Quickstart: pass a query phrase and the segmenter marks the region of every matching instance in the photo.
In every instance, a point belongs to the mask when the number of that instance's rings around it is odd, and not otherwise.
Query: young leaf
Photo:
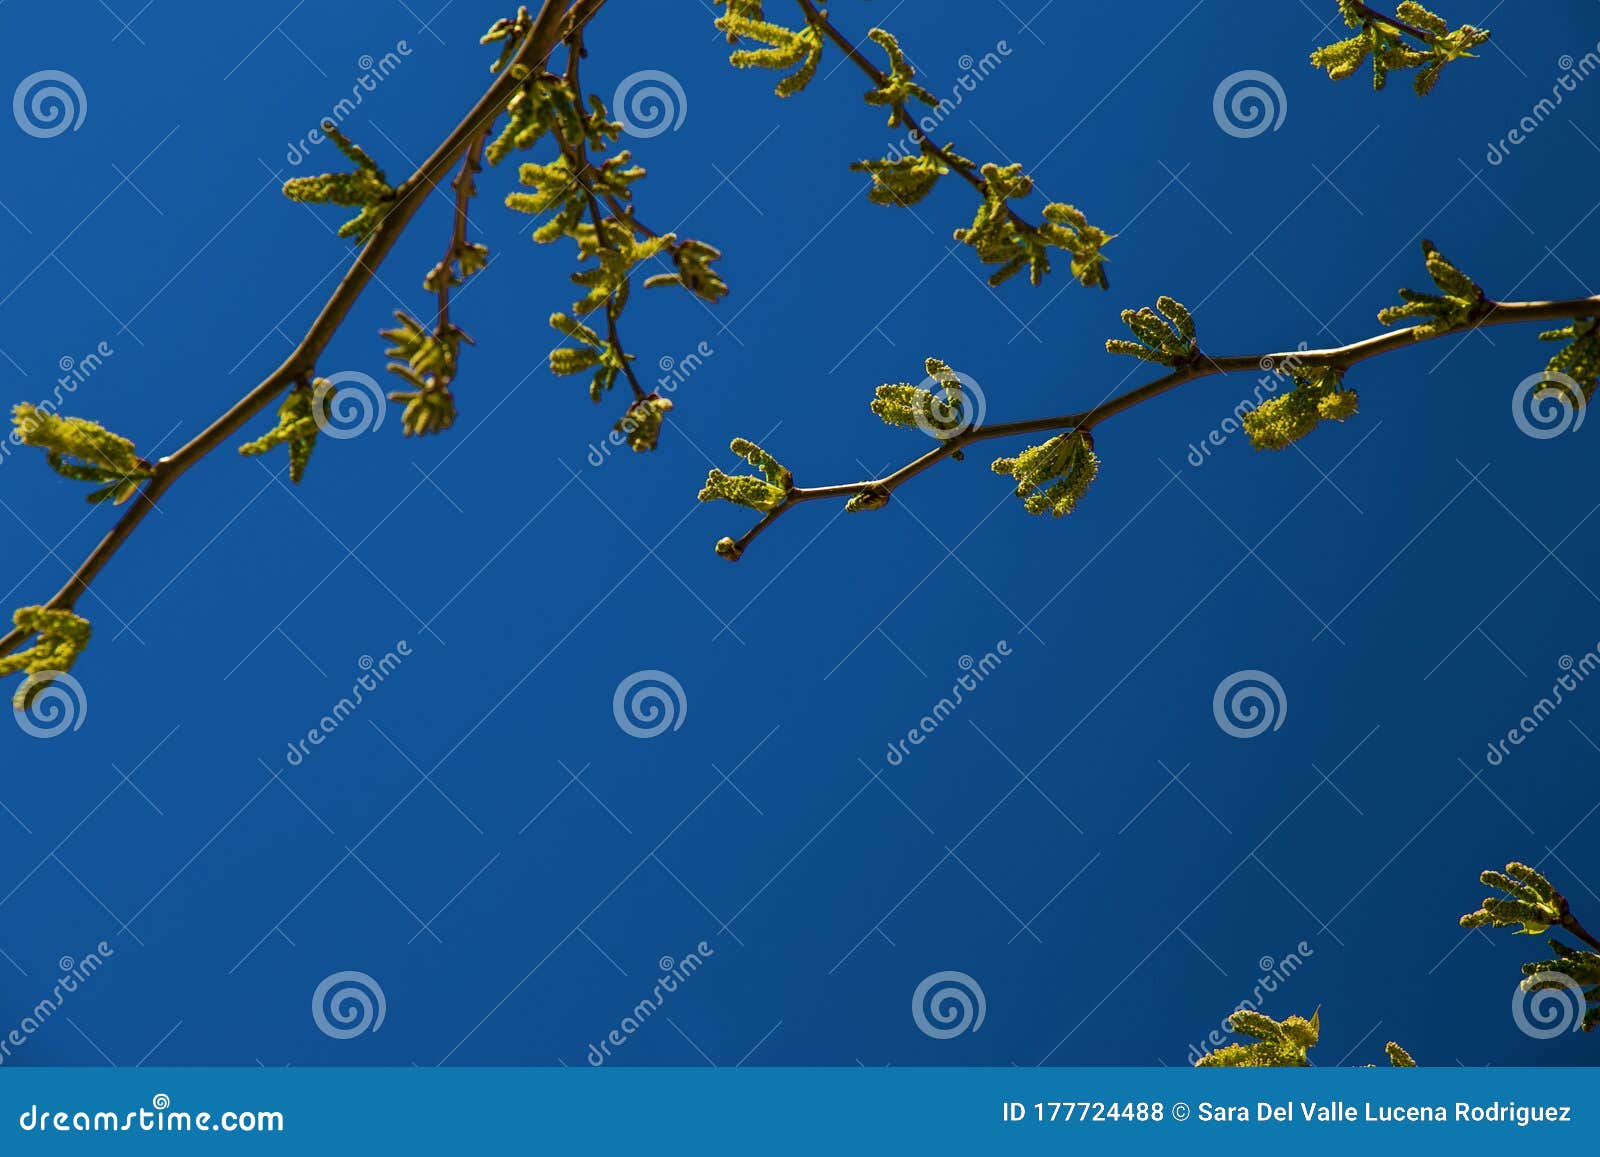
[[[396,194],[383,172],[372,158],[342,134],[332,121],[323,121],[322,130],[341,152],[357,165],[353,172],[291,178],[283,186],[283,193],[292,200],[362,208],[360,214],[340,227],[338,234],[360,243],[367,239],[386,213]]]
[[[239,452],[247,457],[261,455],[280,445],[287,445],[290,459],[290,478],[292,483],[300,483],[315,446],[320,427],[319,420],[327,420],[326,408],[331,402],[332,392],[320,378],[316,384],[302,382],[291,388],[278,408],[278,425],[257,439],[240,446]],[[315,414],[317,387],[323,387],[323,415]]]
[[[1105,347],[1110,353],[1134,356],[1146,361],[1176,367],[1193,360],[1197,355],[1196,335],[1193,320],[1187,308],[1170,297],[1163,296],[1156,301],[1160,315],[1146,306],[1138,310],[1123,310],[1121,317],[1136,339],[1108,339]]]
[[[792,474],[762,448],[746,439],[736,438],[731,443],[732,450],[761,471],[762,477],[747,475],[730,476],[715,468],[710,471],[706,484],[698,496],[700,501],[724,500],[764,513],[770,512],[782,504],[793,485]],[[725,553],[719,542],[719,553]]]
[[[101,488],[85,496],[90,503],[109,501],[119,504],[134,496],[142,481],[154,475],[154,467],[138,456],[132,442],[87,419],[61,416],[28,403],[20,403],[13,408],[13,423],[16,437],[24,444],[46,450],[48,464],[59,474],[73,480],[100,484]]]
[[[777,70],[795,69],[792,73],[780,80],[775,90],[778,96],[787,97],[804,89],[815,74],[822,54],[822,33],[808,22],[804,28],[795,30],[746,14],[749,6],[742,6],[746,11],[735,11],[731,4],[729,12],[715,21],[715,27],[728,34],[730,44],[742,39],[763,43],[769,47],[754,49],[738,49],[730,55],[730,63],[739,68],[756,67]]]
[[[1430,294],[1403,288],[1398,294],[1407,304],[1387,307],[1379,312],[1378,319],[1384,325],[1420,317],[1433,319],[1413,327],[1413,336],[1418,339],[1433,337],[1471,322],[1491,305],[1480,287],[1446,259],[1429,240],[1423,240],[1421,244],[1428,273],[1440,292]]]

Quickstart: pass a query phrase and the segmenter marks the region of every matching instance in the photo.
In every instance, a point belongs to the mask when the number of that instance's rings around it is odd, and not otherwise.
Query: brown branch
[[[1431,45],[1436,41],[1434,34],[1409,24],[1393,16],[1387,15],[1361,2],[1356,6],[1361,15],[1391,26],[1420,40],[1424,43]]]
[[[1600,295],[1555,301],[1495,303],[1478,319],[1444,333],[1423,335],[1410,328],[1381,334],[1344,346],[1319,350],[1218,357],[1198,355],[1182,367],[1081,412],[972,427],[941,441],[929,451],[882,478],[816,487],[792,487],[783,501],[740,538],[726,556],[735,562],[748,546],[786,511],[803,502],[833,498],[848,498],[871,491],[887,495],[906,482],[976,442],[1035,433],[1096,429],[1104,421],[1192,381],[1222,374],[1254,371],[1282,364],[1345,369],[1360,362],[1429,340],[1474,329],[1539,321],[1543,322],[1600,316]]]
[[[1562,913],[1562,919],[1559,926],[1583,941],[1596,951],[1600,953],[1600,940],[1588,932],[1571,912],[1569,904],[1564,897],[1560,897],[1560,905]]]
[[[453,327],[450,318],[450,293],[452,286],[452,265],[459,260],[469,246],[468,235],[470,201],[477,193],[475,177],[482,169],[482,154],[487,134],[487,128],[474,138],[466,151],[459,170],[451,185],[456,200],[450,237],[443,256],[430,273],[435,283],[438,302],[435,333],[445,333]]]
[[[528,70],[540,67],[563,38],[587,24],[607,0],[575,0],[564,8],[559,0],[544,0],[520,48],[467,114],[417,170],[396,189],[392,204],[304,335],[283,363],[234,405],[178,450],[155,463],[155,472],[108,533],[45,606],[54,610],[70,610],[162,496],[193,466],[226,441],[293,384],[313,374],[319,358],[426,197],[427,192],[441,182],[474,141],[487,132]],[[18,628],[0,638],[0,656],[14,652],[31,634]]]

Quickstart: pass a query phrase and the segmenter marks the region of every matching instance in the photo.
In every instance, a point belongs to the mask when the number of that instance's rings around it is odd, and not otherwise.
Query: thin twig
[[[938,158],[945,166],[959,175],[987,198],[988,183],[961,158],[933,141],[920,127],[901,101],[894,106],[910,137],[923,153]],[[811,0],[797,0],[808,21],[834,42],[851,61],[880,88],[887,82],[888,76],[867,58],[831,21]],[[1032,230],[1032,225],[1007,205],[1005,210],[1017,226]]]
[[[443,333],[453,328],[450,318],[450,294],[452,283],[452,265],[458,261],[469,246],[468,235],[470,203],[477,191],[475,178],[482,168],[481,158],[488,130],[486,129],[475,137],[467,149],[458,172],[451,184],[455,197],[455,207],[450,237],[444,255],[430,273],[435,283],[438,302],[436,332]]]
[[[1095,429],[1104,421],[1191,381],[1222,374],[1256,371],[1281,364],[1341,368],[1447,334],[1421,335],[1409,328],[1380,334],[1349,345],[1320,350],[1221,357],[1198,355],[1184,366],[1082,412],[975,426],[941,441],[938,446],[882,478],[825,486],[791,488],[783,502],[738,539],[727,557],[736,561],[748,546],[788,509],[805,501],[850,497],[870,491],[888,494],[907,481],[973,443],[998,438],[1035,433]],[[1493,326],[1600,316],[1599,295],[1557,301],[1497,303],[1469,324],[1445,332],[1452,334]]]
[[[587,141],[581,134],[576,141],[568,141],[558,124],[553,130],[561,151],[566,155],[573,179],[583,191],[595,233],[596,244],[615,253],[617,249],[603,228],[606,217],[597,194],[586,179],[593,170],[588,154]],[[609,344],[620,362],[636,401],[643,401],[647,396],[622,345],[617,322],[619,311],[616,295],[614,291],[606,300],[605,307]],[[582,29],[577,27],[567,38],[568,53],[565,78],[581,117],[583,105],[579,68],[584,55]],[[612,206],[617,220],[633,230],[638,223],[615,212],[616,200],[608,196],[607,203]]]
[[[1402,21],[1396,17],[1387,15],[1362,3],[1357,5],[1358,9],[1363,16],[1389,25],[1418,39],[1427,44],[1434,44],[1435,36],[1431,33]]]

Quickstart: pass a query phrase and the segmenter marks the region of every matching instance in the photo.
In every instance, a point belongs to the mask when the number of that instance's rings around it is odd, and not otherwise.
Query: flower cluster
[[[112,502],[119,505],[134,495],[143,481],[154,474],[154,467],[138,456],[133,443],[90,420],[64,416],[21,402],[13,408],[14,435],[24,444],[46,450],[48,464],[59,474],[75,481],[94,483],[101,487],[86,496],[90,503]]]
[[[1503,894],[1484,898],[1478,909],[1459,918],[1461,926],[1468,928],[1520,926],[1517,934],[1541,935],[1553,927],[1564,928],[1594,945],[1595,940],[1576,922],[1568,902],[1540,872],[1525,863],[1510,862],[1503,873],[1487,869],[1480,876],[1481,883]],[[1576,988],[1583,993],[1585,1007],[1581,1027],[1590,1032],[1600,1023],[1600,953],[1578,949],[1552,937],[1547,942],[1555,958],[1523,964],[1523,991]]]
[[[1425,96],[1433,89],[1445,64],[1475,55],[1470,51],[1488,41],[1490,33],[1467,24],[1452,30],[1444,19],[1413,0],[1403,0],[1392,19],[1355,0],[1340,0],[1339,8],[1347,26],[1359,30],[1351,38],[1315,49],[1311,55],[1312,66],[1325,70],[1333,81],[1351,77],[1369,58],[1372,62],[1374,90],[1384,89],[1389,72],[1415,68],[1420,70],[1414,80],[1416,94]]]
[[[365,242],[392,205],[396,192],[377,163],[363,150],[348,139],[331,120],[325,120],[321,127],[328,138],[356,167],[355,171],[293,178],[284,183],[283,192],[290,200],[361,208],[360,213],[340,227],[338,234],[360,243]]]
[[[926,388],[905,383],[884,384],[877,387],[873,401],[869,405],[870,410],[888,425],[916,427],[936,437],[951,436],[970,426],[971,420],[965,407],[961,377],[946,364],[938,359],[930,357],[925,360],[927,382],[940,384],[943,393],[937,394]]]
[[[239,452],[247,457],[261,455],[280,445],[287,445],[290,457],[290,480],[295,483],[300,482],[315,446],[321,423],[328,418],[327,410],[332,398],[332,390],[328,383],[319,379],[313,383],[301,382],[289,390],[278,408],[278,425],[260,437],[239,447]],[[320,395],[322,413],[316,413]]]
[[[1387,307],[1378,313],[1378,320],[1386,326],[1400,321],[1424,317],[1431,319],[1412,328],[1412,335],[1418,339],[1430,338],[1470,323],[1492,306],[1481,287],[1443,256],[1430,240],[1420,242],[1427,270],[1440,292],[1433,294],[1402,288],[1398,293],[1406,304]]]
[[[1038,515],[1048,512],[1058,518],[1073,511],[1097,476],[1100,464],[1088,432],[1080,430],[1057,436],[1042,444],[1028,448],[1014,458],[999,458],[990,467],[995,473],[1009,476],[1016,480],[1016,496],[1023,499],[1027,513]]]
[[[705,485],[698,496],[700,501],[723,500],[767,514],[782,505],[793,486],[792,474],[761,447],[744,438],[734,438],[729,446],[733,452],[761,471],[761,477],[746,475],[730,476],[715,468],[710,471]],[[725,553],[719,544],[719,553]]]
[[[1255,449],[1283,449],[1307,435],[1323,420],[1343,421],[1356,414],[1359,399],[1356,392],[1342,388],[1343,371],[1335,367],[1312,367],[1288,371],[1296,385],[1290,390],[1262,402],[1259,406],[1243,415],[1242,424]]]
[[[67,610],[55,610],[40,606],[18,608],[13,618],[16,627],[35,636],[34,646],[0,658],[0,677],[24,671],[29,676],[14,695],[14,706],[22,710],[51,683],[50,676],[67,672],[87,645],[91,632],[90,622]]]
[[[1594,395],[1600,372],[1600,319],[1576,319],[1566,327],[1541,333],[1539,339],[1547,341],[1563,341],[1568,343],[1549,360],[1547,370],[1550,374],[1568,378],[1578,386],[1584,396],[1570,399],[1575,404],[1582,404]],[[1553,388],[1565,388],[1559,377],[1548,384]]]
[[[1236,1033],[1256,1039],[1254,1043],[1229,1045],[1204,1055],[1194,1062],[1196,1067],[1309,1067],[1308,1053],[1318,1042],[1320,1035],[1320,1014],[1315,1012],[1309,1020],[1298,1016],[1290,1016],[1279,1022],[1259,1012],[1242,1008],[1233,1013],[1229,1019],[1230,1026]],[[1411,1055],[1392,1040],[1385,1045],[1386,1055],[1392,1067],[1417,1067]]]
[[[1194,322],[1187,308],[1169,296],[1162,296],[1156,301],[1160,316],[1148,307],[1122,311],[1121,318],[1133,334],[1135,340],[1109,339],[1105,342],[1108,353],[1127,355],[1171,367],[1183,365],[1195,359],[1198,353]]]

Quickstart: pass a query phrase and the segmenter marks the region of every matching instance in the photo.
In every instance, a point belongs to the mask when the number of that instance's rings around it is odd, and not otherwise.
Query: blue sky
[[[608,96],[631,73],[658,68],[682,87],[682,125],[634,142],[641,217],[719,245],[732,294],[714,309],[665,289],[634,295],[625,340],[646,369],[703,350],[655,455],[588,458],[622,407],[544,369],[548,313],[570,302],[571,247],[535,247],[526,218],[501,208],[510,166],[485,174],[473,231],[495,256],[455,306],[468,333],[454,431],[406,441],[394,411],[376,431],[320,446],[300,487],[288,486],[283,459],[214,454],[173,489],[80,605],[96,634],[80,665],[82,726],[47,741],[0,728],[0,1020],[9,1029],[102,940],[113,953],[6,1064],[579,1064],[689,952],[704,962],[614,1054],[623,1064],[1176,1064],[1292,953],[1296,970],[1261,1006],[1273,1016],[1322,1010],[1321,1064],[1374,1062],[1393,1038],[1428,1064],[1589,1064],[1588,1038],[1530,1039],[1509,1013],[1518,967],[1538,944],[1460,931],[1483,867],[1536,861],[1597,924],[1600,688],[1583,687],[1499,767],[1485,753],[1600,637],[1590,429],[1534,440],[1511,420],[1512,390],[1550,355],[1525,328],[1420,345],[1358,368],[1361,414],[1279,454],[1254,453],[1236,433],[1197,467],[1188,456],[1256,386],[1252,375],[1205,379],[1121,417],[1098,434],[1103,473],[1079,512],[1062,521],[1027,517],[981,451],[923,475],[871,516],[814,503],[786,516],[734,567],[710,549],[750,519],[693,495],[734,434],[758,438],[808,485],[852,480],[912,458],[924,445],[867,413],[871,390],[940,357],[978,382],[995,421],[1079,408],[1152,375],[1102,351],[1121,311],[1169,293],[1193,308],[1207,350],[1225,354],[1350,342],[1378,331],[1374,313],[1423,277],[1417,241],[1428,236],[1497,297],[1533,299],[1593,293],[1597,91],[1583,85],[1496,165],[1486,155],[1597,39],[1587,5],[1496,11],[1482,58],[1452,66],[1430,98],[1328,80],[1305,63],[1334,4],[1147,3],[1139,15],[1061,3],[839,3],[830,14],[853,35],[890,26],[937,93],[990,51],[1004,59],[939,130],[969,157],[1023,162],[1042,190],[1114,231],[1107,293],[1053,277],[992,290],[950,230],[971,220],[972,195],[952,179],[912,212],[871,206],[849,164],[893,140],[834,51],[806,93],[780,102],[767,75],[731,70],[707,9],[611,3],[591,29],[585,87]],[[278,364],[351,258],[335,211],[288,203],[278,183],[337,162],[325,145],[297,166],[290,151],[386,52],[401,60],[342,126],[398,177],[448,132],[488,81],[478,34],[503,11],[457,0],[436,14],[399,3],[227,6],[198,23],[174,4],[70,14],[39,0],[4,6],[14,85],[38,69],[70,72],[87,106],[79,128],[42,139],[4,125],[0,356],[10,401],[49,398],[65,366],[108,348],[70,403],[157,454],[170,452]],[[12,605],[43,601],[111,519],[21,450],[0,465],[0,552]],[[428,309],[419,281],[445,241],[449,209],[438,198],[419,215],[319,367],[380,376],[391,311]],[[983,1026],[943,1040],[920,1032],[909,1007],[920,981],[963,972],[985,993]],[[1224,133],[1212,114],[1218,84],[1244,69],[1268,72],[1282,89],[1282,125],[1250,138]],[[309,1013],[319,982],[364,972],[385,995],[381,1028],[336,1040]],[[1218,684],[1253,669],[1278,681],[1280,726],[1240,740],[1212,715]],[[644,740],[617,725],[614,693],[641,670],[671,675],[677,726]],[[896,765],[886,753],[987,653],[1002,656],[955,714]],[[287,755],[373,661],[399,659],[348,721],[296,763]]]

